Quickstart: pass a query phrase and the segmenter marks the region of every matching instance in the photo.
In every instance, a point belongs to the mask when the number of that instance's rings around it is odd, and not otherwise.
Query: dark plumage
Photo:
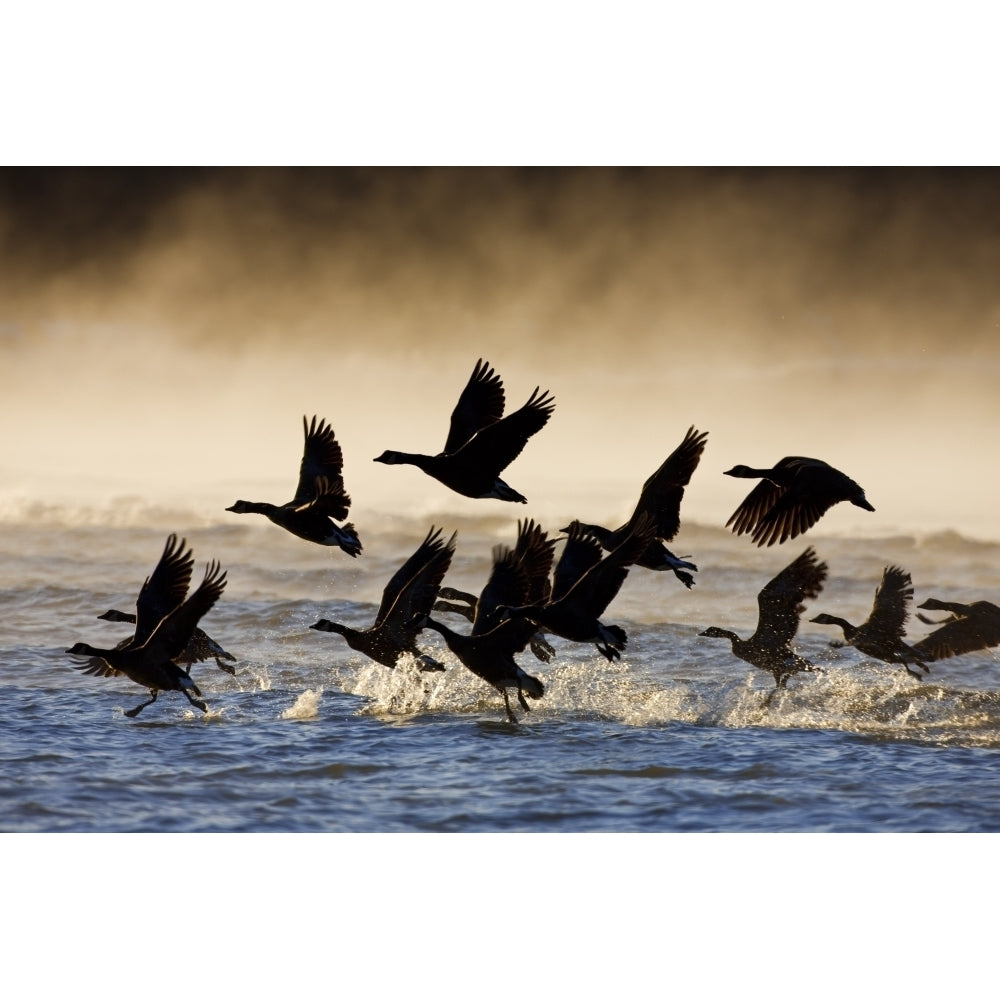
[[[635,559],[647,548],[655,529],[648,515],[643,514],[625,540],[602,560],[600,544],[575,521],[569,527],[566,548],[557,565],[550,600],[525,606],[500,608],[505,617],[528,620],[551,633],[575,642],[593,642],[598,650],[609,660],[618,659],[627,642],[627,635],[620,626],[603,624],[599,619],[622,586]]]
[[[730,640],[733,653],[750,664],[771,673],[777,687],[785,687],[789,676],[797,672],[815,670],[814,666],[792,650],[791,643],[797,632],[801,614],[805,609],[802,601],[816,597],[820,592],[829,570],[825,563],[818,562],[814,548],[810,547],[779,573],[759,592],[757,600],[759,609],[757,629],[748,640],[742,639],[732,631],[712,626],[701,632],[700,636],[726,638]]]
[[[635,509],[627,522],[613,531],[600,526],[581,522],[582,527],[596,538],[605,550],[611,551],[623,541],[643,514],[649,515],[655,526],[655,537],[635,562],[636,566],[658,571],[670,570],[690,589],[695,581],[687,569],[697,571],[697,566],[674,555],[662,542],[674,539],[680,527],[679,510],[684,491],[699,463],[707,438],[707,433],[698,432],[691,426],[682,442],[644,483]]]
[[[762,480],[747,496],[726,523],[738,535],[750,532],[753,541],[759,546],[782,543],[807,531],[837,502],[847,501],[868,511],[874,511],[860,486],[843,473],[820,460],[801,457],[785,457],[770,469],[758,469],[738,465],[723,474],[740,478],[758,478]]]
[[[334,632],[343,636],[351,648],[392,669],[401,655],[408,653],[416,658],[422,671],[444,671],[444,666],[417,648],[416,641],[422,627],[417,621],[429,613],[455,550],[455,534],[446,542],[442,540],[441,529],[432,527],[419,547],[394,574],[385,586],[374,623],[368,628],[359,630],[323,618],[309,627],[321,631]]]
[[[121,649],[134,645],[140,645],[148,639],[157,623],[182,603],[189,589],[194,563],[192,551],[187,547],[184,539],[178,540],[176,534],[171,534],[168,538],[163,552],[153,572],[143,583],[136,600],[137,615],[131,615],[110,611],[98,617],[110,620],[129,620],[137,626],[132,635],[120,641],[115,648]],[[117,674],[104,659],[95,656],[83,672],[104,676]]]
[[[518,534],[514,549],[497,545],[493,552],[493,565],[489,579],[478,597],[452,588],[442,588],[439,595],[447,600],[435,603],[434,610],[461,614],[473,623],[472,635],[480,635],[490,631],[501,622],[499,606],[522,605],[546,600],[550,593],[549,575],[554,558],[555,542],[532,520],[518,521]],[[527,642],[535,656],[544,662],[549,662],[555,652],[533,625],[525,620]],[[445,603],[456,600],[464,603]]]
[[[155,701],[160,691],[180,690],[193,705],[204,712],[208,708],[200,698],[201,692],[188,673],[175,662],[184,651],[200,619],[216,602],[225,588],[226,575],[215,561],[209,563],[203,581],[190,597],[184,600],[190,576],[190,553],[184,554],[185,541],[170,535],[155,572],[144,584],[137,602],[136,632],[132,640],[110,650],[79,642],[65,652],[95,658],[76,668],[87,674],[102,676],[123,675],[150,690],[151,699],[124,713],[133,718],[144,708]],[[174,600],[179,592],[181,600],[162,616],[156,609]],[[150,589],[156,593],[155,600],[149,593]]]
[[[926,673],[929,669],[918,652],[903,641],[904,628],[908,617],[908,605],[914,594],[910,574],[896,566],[887,566],[876,592],[871,613],[860,626],[855,626],[840,617],[822,613],[811,619],[814,623],[838,625],[843,631],[845,645],[850,645],[866,655],[888,663],[904,665],[908,673],[917,678],[922,676],[910,668],[909,663],[916,663]]]
[[[548,393],[540,393],[536,386],[525,406],[503,417],[505,401],[503,383],[486,361],[480,358],[451,416],[450,429],[443,451],[433,456],[387,450],[373,460],[386,464],[412,464],[462,496],[526,503],[526,498],[502,480],[499,475],[522,451],[528,439],[545,425],[554,409],[554,401]]]
[[[454,655],[470,670],[503,694],[507,718],[512,723],[518,722],[510,706],[507,688],[516,688],[519,702],[526,712],[530,709],[524,695],[536,699],[543,697],[544,687],[541,681],[522,670],[514,660],[514,654],[524,649],[527,640],[521,623],[514,621],[503,621],[491,631],[478,635],[462,635],[428,616],[421,618],[421,626],[439,631]]]
[[[331,427],[323,420],[314,416],[309,424],[303,416],[305,442],[298,483],[293,499],[280,506],[265,502],[237,501],[225,510],[237,513],[258,513],[296,536],[320,545],[337,546],[355,558],[363,549],[353,523],[338,525],[333,521],[346,518],[352,501],[345,490],[342,474],[343,460],[341,448]]]
[[[951,612],[949,617],[936,622],[923,615],[916,615],[922,622],[939,626],[936,630],[912,646],[913,650],[925,661],[934,661],[982,650],[1000,645],[1000,607],[987,601],[975,601],[969,605],[930,598],[918,606],[923,609]]]
[[[176,662],[189,668],[194,663],[214,659],[219,669],[231,675],[235,675],[235,668],[222,660],[236,661],[236,657],[225,650],[199,627],[195,629],[183,652],[176,658]],[[137,615],[111,609],[97,616],[100,620],[136,624]]]

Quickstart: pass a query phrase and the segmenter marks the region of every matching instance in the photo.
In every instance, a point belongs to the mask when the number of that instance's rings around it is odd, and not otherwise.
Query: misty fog
[[[643,481],[693,426],[709,432],[708,446],[685,499],[681,520],[722,525],[747,490],[720,472],[738,462],[765,466],[790,453],[824,458],[863,484],[876,515],[839,505],[822,523],[823,530],[872,534],[950,529],[999,538],[993,512],[999,492],[991,456],[1000,366],[1000,210],[996,171],[649,169],[0,171],[0,419],[0,512],[33,502],[96,502],[125,494],[165,503],[189,500],[215,512],[238,498],[286,501],[293,492],[302,446],[301,415],[317,413],[330,420],[344,449],[346,485],[356,511],[490,513],[614,520],[628,515]],[[444,443],[451,409],[480,355],[504,378],[508,411],[522,404],[537,384],[555,394],[556,413],[504,476],[531,501],[526,508],[458,497],[414,469],[373,464],[384,448],[435,453]]]

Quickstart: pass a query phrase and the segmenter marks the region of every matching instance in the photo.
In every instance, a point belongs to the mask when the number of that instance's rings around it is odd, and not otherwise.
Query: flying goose
[[[790,456],[782,459],[771,469],[758,469],[739,464],[723,474],[739,478],[758,478],[762,481],[754,487],[726,523],[738,535],[750,532],[753,541],[759,546],[782,543],[807,531],[836,503],[845,501],[869,511],[874,511],[863,490],[857,483],[838,470],[818,459]]]
[[[236,657],[225,650],[198,626],[184,650],[176,659],[177,664],[189,667],[195,663],[214,659],[219,669],[235,677],[236,669],[222,660],[236,661]],[[110,609],[97,617],[101,620],[134,624],[137,618],[136,614],[123,612],[115,609]]]
[[[502,480],[499,475],[522,451],[528,439],[546,424],[554,409],[554,398],[536,388],[525,405],[504,417],[505,396],[502,381],[489,364],[480,358],[451,416],[450,429],[443,451],[433,456],[386,450],[373,461],[391,465],[406,464],[414,465],[452,490],[466,497],[499,499],[504,501],[526,503],[526,498]]]
[[[871,612],[866,620],[858,627],[841,618],[823,612],[810,620],[816,623],[837,625],[843,630],[844,642],[833,645],[849,645],[866,655],[890,664],[902,664],[909,674],[919,679],[921,675],[908,665],[915,662],[926,674],[929,670],[919,652],[903,641],[904,628],[909,614],[908,605],[914,594],[910,574],[899,567],[891,565],[886,567],[876,591]]]
[[[635,509],[627,522],[613,531],[597,525],[581,522],[582,527],[595,537],[605,550],[611,551],[625,539],[643,513],[651,516],[656,530],[655,537],[635,562],[636,566],[658,571],[671,570],[687,588],[694,586],[694,578],[686,570],[697,570],[697,566],[674,555],[663,543],[674,538],[680,527],[679,511],[685,488],[698,465],[707,440],[707,433],[696,431],[692,425],[680,444],[644,483]]]
[[[471,671],[499,691],[503,696],[507,719],[514,724],[518,722],[510,706],[508,688],[516,688],[519,702],[526,712],[530,710],[524,695],[538,700],[544,693],[544,686],[540,680],[522,670],[514,659],[514,655],[523,650],[527,642],[526,632],[521,622],[506,619],[489,632],[476,635],[462,635],[427,615],[419,617],[420,626],[439,631],[452,653]]]
[[[925,623],[939,626],[936,630],[913,645],[913,649],[924,661],[934,661],[982,650],[1000,645],[1000,607],[987,601],[982,600],[966,604],[929,598],[918,606],[926,610],[950,611],[950,616],[937,622],[918,613],[917,617]]]
[[[552,593],[548,601],[522,606],[497,608],[503,616],[514,619],[527,619],[549,632],[575,642],[592,642],[609,661],[618,659],[627,642],[627,635],[619,625],[604,625],[600,618],[619,591],[635,559],[646,549],[654,535],[655,527],[648,515],[642,514],[628,536],[610,553],[602,559],[600,544],[575,521],[569,526],[566,548],[557,565]],[[576,564],[571,573],[566,570],[571,561]],[[582,573],[576,574],[581,565],[586,567]]]
[[[496,546],[493,551],[493,564],[489,579],[478,597],[452,588],[441,588],[438,596],[445,598],[434,605],[434,611],[459,613],[473,623],[472,635],[480,635],[490,631],[500,623],[501,616],[497,608],[503,605],[524,605],[546,600],[551,590],[549,575],[554,558],[555,539],[548,539],[547,534],[531,519],[518,522],[518,534],[514,548]],[[555,652],[541,635],[536,627],[525,621],[528,643],[537,659],[549,663]]]
[[[757,598],[759,612],[756,632],[748,639],[741,639],[735,632],[712,625],[698,635],[729,639],[733,654],[754,666],[771,673],[777,688],[784,688],[792,673],[815,670],[814,666],[792,650],[791,643],[797,632],[805,600],[814,598],[820,593],[828,571],[827,564],[818,562],[814,549],[810,546],[763,587]]]
[[[456,533],[446,542],[442,540],[441,530],[432,526],[420,546],[393,575],[385,586],[374,623],[366,629],[356,629],[323,618],[309,628],[341,634],[351,648],[388,667],[394,668],[400,656],[408,652],[417,659],[420,671],[444,671],[445,666],[418,649],[416,643],[421,628],[417,623],[421,617],[429,614],[455,550]]]
[[[333,521],[346,519],[352,501],[345,490],[342,474],[343,460],[341,448],[332,429],[325,420],[313,416],[310,422],[303,416],[305,442],[297,487],[293,499],[280,506],[269,503],[238,500],[225,510],[237,513],[259,513],[296,536],[321,545],[337,546],[354,558],[363,550],[353,523],[338,525]]]
[[[208,706],[200,698],[201,692],[188,673],[176,664],[176,660],[184,651],[201,617],[216,603],[226,586],[226,575],[216,561],[208,563],[203,581],[192,594],[161,617],[151,611],[152,602],[144,600],[142,590],[137,601],[136,634],[130,642],[112,649],[96,647],[79,641],[65,652],[74,655],[83,655],[97,659],[75,667],[86,674],[102,676],[123,675],[149,690],[152,697],[124,714],[135,718],[145,707],[155,702],[160,691],[180,690],[192,705],[205,712]],[[183,577],[191,575],[183,550],[186,543],[182,538],[178,547],[176,536],[170,535],[154,575],[159,571],[165,592],[177,593],[182,585],[185,594],[188,586]],[[142,589],[149,589],[149,578]]]

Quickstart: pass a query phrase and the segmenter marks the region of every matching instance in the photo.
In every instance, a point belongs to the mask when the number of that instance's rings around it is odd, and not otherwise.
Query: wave
[[[532,704],[530,714],[517,710],[521,724],[550,721],[555,717],[601,719],[639,728],[653,729],[678,723],[707,728],[765,728],[773,730],[813,729],[843,732],[880,740],[951,746],[1000,747],[1000,690],[967,690],[943,684],[913,681],[900,671],[871,663],[828,670],[781,690],[762,684],[754,674],[740,672],[726,678],[677,679],[652,677],[641,667],[625,660],[612,664],[597,658],[574,662],[563,662],[537,672],[544,677],[545,695]],[[501,695],[460,665],[436,674],[420,674],[415,665],[402,660],[395,670],[356,661],[335,671],[345,692],[365,699],[358,713],[393,720],[428,714],[495,714],[500,721],[505,715]]]
[[[132,493],[111,495],[101,499],[75,502],[41,500],[16,492],[0,493],[0,525],[78,528],[157,528],[169,531],[197,529],[223,529],[238,537],[263,526],[263,521],[239,521],[219,503],[200,500],[170,502],[156,501]],[[399,512],[373,507],[355,507],[350,514],[361,530],[385,543],[409,544],[412,538],[421,539],[431,523],[464,535],[514,543],[517,517],[528,516],[524,511],[492,508],[476,514],[453,510],[436,503],[415,508],[405,503]],[[916,549],[929,554],[940,552],[951,558],[995,554],[1000,548],[1000,541],[950,529],[891,533],[872,532],[864,534],[864,544],[882,549]],[[684,521],[676,546],[726,545],[734,538],[725,527],[692,520]],[[828,532],[821,527],[785,546],[836,544],[859,541],[859,535]],[[549,511],[544,526],[553,537],[574,516],[569,512],[554,515]],[[748,552],[757,551],[744,542],[736,542]],[[265,525],[267,533],[281,530]]]

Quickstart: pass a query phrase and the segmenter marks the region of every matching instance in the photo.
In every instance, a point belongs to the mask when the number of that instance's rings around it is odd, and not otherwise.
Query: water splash
[[[307,689],[300,694],[293,705],[281,713],[279,718],[285,720],[313,720],[319,718],[319,706],[324,689],[320,688],[315,690]]]

